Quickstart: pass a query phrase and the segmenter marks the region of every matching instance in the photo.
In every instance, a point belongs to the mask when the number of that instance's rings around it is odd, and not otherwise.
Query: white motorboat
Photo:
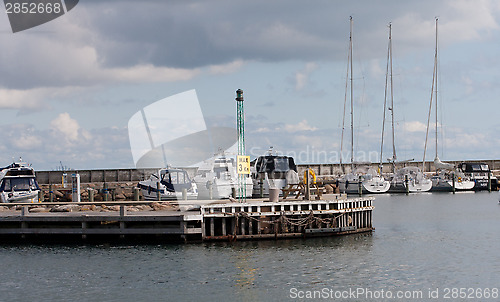
[[[489,185],[491,190],[495,190],[498,186],[498,180],[493,174],[488,165],[488,164],[480,162],[464,162],[459,164],[460,169],[462,170],[465,175],[475,182],[474,191],[487,190]],[[490,182],[490,184],[487,183]]]
[[[192,182],[187,172],[182,169],[177,169],[167,168],[158,170],[158,172],[150,176],[150,178],[139,182],[138,186],[142,191],[143,195],[146,200],[158,200],[159,197],[162,200],[172,200],[193,199],[197,199],[198,195],[197,186],[194,182]]]
[[[39,186],[36,180],[34,168],[21,161],[19,162],[15,162],[8,166],[1,169],[0,174],[0,199],[2,203],[23,202],[34,202],[38,200],[38,194],[40,190]]]
[[[279,189],[281,195],[281,190],[289,185],[299,183],[299,178],[296,165],[292,157],[281,155],[273,155],[271,150],[268,155],[264,155],[259,157],[255,160],[255,164],[251,168],[253,184],[253,193],[252,195],[256,197],[269,195],[269,188],[274,188]]]
[[[225,199],[231,197],[234,189],[237,198],[242,197],[252,197],[253,182],[249,174],[242,177],[243,182],[240,191],[239,178],[234,158],[230,158],[223,155],[209,160],[202,163],[193,179],[197,185],[199,197],[199,199]]]

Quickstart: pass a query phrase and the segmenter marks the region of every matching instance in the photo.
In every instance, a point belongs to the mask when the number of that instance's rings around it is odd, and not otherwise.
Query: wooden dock
[[[35,204],[17,204],[18,210],[7,210],[0,212],[0,238],[23,240],[36,239],[49,239],[53,237],[70,237],[87,240],[108,237],[127,239],[142,237],[172,241],[204,241],[221,240],[228,241],[340,235],[372,231],[373,197],[348,198],[340,195],[324,195],[323,200],[283,200],[276,202],[249,199],[245,203],[222,201],[189,202],[180,200],[181,208],[189,206],[195,209],[187,211],[140,211],[132,212],[127,210],[134,202],[112,203],[119,206],[119,211],[107,212],[91,211],[59,212],[30,212],[30,208]],[[36,206],[45,205],[50,203],[37,203]]]

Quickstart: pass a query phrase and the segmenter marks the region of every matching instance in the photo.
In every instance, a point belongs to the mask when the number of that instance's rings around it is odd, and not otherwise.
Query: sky
[[[272,146],[276,152],[294,156],[298,163],[336,163],[350,160],[350,122],[346,114],[344,143],[340,154],[348,59],[350,15],[353,19],[353,44],[354,160],[379,161],[387,58],[388,24],[392,24],[394,106],[397,156],[399,160],[413,159],[422,161],[433,73],[435,44],[435,17],[439,18],[438,152],[441,160],[498,159],[500,122],[497,117],[499,112],[500,78],[500,2],[492,0],[414,1],[329,0],[227,1],[142,1],[82,0],[70,11],[51,22],[13,34],[6,14],[0,14],[0,126],[0,164],[7,165],[20,156],[39,170],[54,170],[63,166],[77,169],[134,168],[135,164],[129,139],[128,122],[137,112],[161,99],[195,89],[207,127],[236,127],[236,89],[244,90],[246,154],[254,158],[264,153]],[[385,133],[383,159],[393,156],[390,133]],[[433,160],[436,149],[431,135],[426,159]]]

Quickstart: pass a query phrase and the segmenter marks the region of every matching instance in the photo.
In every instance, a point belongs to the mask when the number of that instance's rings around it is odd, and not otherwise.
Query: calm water
[[[452,299],[452,288],[467,287],[467,294],[471,295],[471,289],[484,293],[489,288],[500,288],[500,207],[497,193],[424,194],[405,196],[390,195],[376,196],[374,217],[375,233],[340,237],[299,240],[223,243],[212,244],[112,246],[108,245],[78,246],[0,245],[1,270],[0,301],[203,301],[265,301],[292,300],[296,297],[321,292],[323,298],[333,298],[348,291],[365,291],[355,298],[351,295],[346,301],[365,300],[382,301],[382,291],[409,295],[408,291],[416,292],[413,301],[429,301],[429,292],[437,293],[439,300],[443,300],[448,287],[448,296]],[[369,290],[373,298],[366,299]],[[393,301],[407,301],[394,297]],[[500,301],[491,297],[488,301]]]

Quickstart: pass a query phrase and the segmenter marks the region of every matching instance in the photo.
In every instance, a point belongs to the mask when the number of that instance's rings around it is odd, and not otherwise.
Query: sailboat
[[[352,38],[353,20],[350,16],[350,28],[349,51],[348,59],[349,63],[347,72],[348,76],[346,78],[346,97],[344,105],[344,114],[341,139],[341,164],[344,175],[337,180],[341,191],[348,194],[359,193],[384,193],[388,191],[390,186],[390,183],[384,179],[382,175],[380,174],[368,164],[356,165],[354,161],[354,142],[353,119],[353,61],[352,57],[353,51],[353,40]],[[350,81],[350,104],[351,110],[350,114],[351,134],[351,169],[350,173],[346,174],[342,161],[343,137],[345,117],[345,104],[347,100],[347,88],[349,85],[347,81]]]
[[[389,22],[389,37],[387,57],[386,79],[384,105],[384,110],[382,128],[382,132],[380,156],[380,166],[379,173],[382,173],[383,163],[383,152],[384,134],[386,119],[386,109],[388,109],[391,113],[392,143],[392,147],[393,153],[392,158],[388,159],[392,166],[392,174],[390,178],[390,187],[388,192],[391,193],[425,192],[430,190],[432,186],[431,180],[427,179],[418,167],[405,167],[401,168],[396,171],[397,157],[396,153],[395,140],[394,106],[393,85],[392,60],[392,24]],[[390,107],[387,108],[387,103],[389,91],[388,86],[390,86]],[[401,162],[405,164],[413,160],[409,160]]]
[[[423,160],[422,166],[422,170],[425,171],[425,159],[428,136],[433,99],[433,95],[435,98],[435,142],[436,152],[434,162],[436,173],[432,178],[432,187],[431,191],[442,191],[449,192],[470,190],[474,187],[475,183],[468,178],[460,169],[452,164],[442,162],[438,156],[438,101],[437,97],[438,77],[438,18],[436,18],[436,32],[435,51],[434,64],[433,79],[429,109]]]

